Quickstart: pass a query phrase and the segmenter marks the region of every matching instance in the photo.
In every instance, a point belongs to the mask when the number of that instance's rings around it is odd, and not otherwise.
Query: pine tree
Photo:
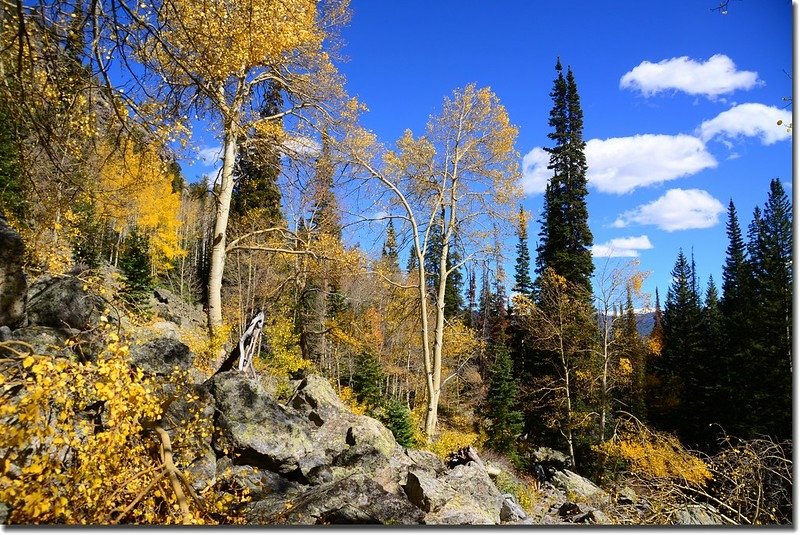
[[[440,262],[444,246],[443,241],[442,218],[438,218],[431,228],[425,253],[425,269],[427,277],[428,289],[434,300],[438,290],[441,273],[441,266]],[[449,319],[460,314],[463,310],[463,299],[462,295],[463,277],[459,269],[455,269],[447,278],[445,285],[445,301],[444,305],[445,317]],[[460,261],[456,248],[452,242],[448,248],[448,254],[446,260],[446,269],[449,270]]]
[[[744,435],[745,428],[750,425],[742,420],[750,418],[749,412],[745,404],[749,402],[749,396],[751,379],[747,370],[751,366],[752,344],[753,308],[755,304],[752,298],[753,282],[753,271],[748,261],[746,245],[743,239],[736,209],[733,200],[729,201],[726,229],[728,243],[722,275],[722,295],[719,306],[722,317],[723,345],[717,358],[721,369],[716,383],[717,391],[715,402],[717,409],[719,422],[727,432],[739,435]]]
[[[123,293],[131,304],[141,309],[145,309],[150,293],[153,289],[154,283],[152,276],[152,270],[149,252],[149,237],[134,227],[127,238],[119,260],[120,269],[125,279]]]
[[[627,403],[632,414],[643,420],[646,415],[645,392],[645,349],[638,331],[637,319],[633,303],[632,288],[628,286],[626,294],[626,303],[624,313],[619,312],[623,319],[622,324],[622,344],[624,348],[623,354],[630,364],[630,381],[627,394]]]
[[[536,271],[539,276],[548,268],[565,277],[571,284],[585,292],[585,299],[590,299],[591,289],[591,277],[594,268],[590,249],[593,242],[593,237],[588,225],[586,162],[584,151],[583,130],[583,116],[576,84],[572,72],[569,68],[565,79],[559,59],[556,65],[557,76],[550,96],[553,100],[549,123],[553,130],[548,136],[554,143],[554,147],[544,149],[551,154],[548,168],[554,172],[545,190],[543,218],[541,222],[540,240],[537,250]]]
[[[382,252],[382,257],[390,271],[393,273],[399,272],[399,254],[393,220],[390,218],[387,226],[386,237]]]
[[[530,273],[530,255],[528,245],[528,217],[521,205],[519,211],[518,230],[517,228],[518,242],[516,251],[515,276],[515,283],[513,291],[527,295],[532,295],[533,291],[533,283]]]
[[[414,250],[414,246],[413,243],[410,247],[408,259],[406,267],[406,272],[409,276],[416,271],[417,267],[417,257]]]
[[[487,445],[492,449],[501,453],[512,454],[516,452],[517,438],[522,430],[523,418],[522,413],[515,408],[517,403],[517,386],[512,364],[512,359],[505,344],[502,340],[492,345],[492,352],[495,356],[495,362],[491,369],[491,380],[486,400],[487,408],[486,414],[490,422],[487,426]]]
[[[755,398],[762,402],[757,408],[762,422],[755,431],[783,438],[791,437],[792,343],[792,242],[793,238],[791,205],[779,180],[774,178],[770,183],[770,190],[763,212],[763,216],[755,226],[757,234],[750,259],[753,269],[757,294],[757,312],[759,320],[757,324],[756,340],[760,351],[755,358],[760,380]]]

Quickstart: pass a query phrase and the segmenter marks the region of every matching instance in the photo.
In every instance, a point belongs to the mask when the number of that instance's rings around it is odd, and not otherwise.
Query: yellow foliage
[[[228,324],[224,324],[213,332],[215,333],[210,337],[207,329],[203,328],[196,328],[189,330],[182,330],[180,334],[181,341],[186,344],[195,355],[195,367],[205,374],[209,376],[215,372],[220,353],[230,336],[232,330],[232,326]]]
[[[128,521],[147,523],[175,523],[185,521],[177,510],[177,501],[165,480],[149,489],[150,483],[160,474],[151,452],[157,441],[155,435],[148,432],[149,425],[160,419],[164,399],[156,382],[139,371],[132,371],[127,359],[128,345],[106,326],[107,338],[105,349],[94,363],[81,363],[49,356],[29,355],[2,368],[5,381],[22,389],[17,393],[7,387],[0,399],[0,451],[4,451],[4,461],[0,475],[0,500],[11,505],[11,523],[50,523],[95,524],[111,523],[129,505],[136,503],[124,518]],[[192,522],[202,523],[199,511],[192,512]],[[101,410],[102,418],[95,420],[91,412]],[[144,497],[136,502],[136,497],[141,493]]]
[[[271,350],[268,355],[262,353],[263,367],[273,375],[282,377],[303,369],[311,369],[314,363],[302,357],[301,350],[299,346],[299,334],[295,333],[293,321],[288,314],[275,314],[264,326],[263,334]],[[255,362],[256,366],[261,367],[261,362]]]
[[[108,218],[116,231],[120,232],[131,226],[136,226],[150,236],[150,251],[151,261],[157,273],[167,269],[171,261],[185,254],[179,243],[179,228],[180,192],[172,192],[172,178],[165,163],[154,146],[136,147],[130,140],[115,148],[101,142],[98,148],[98,156],[103,163],[100,169],[100,177],[95,195],[99,214]]]
[[[636,420],[623,420],[616,435],[610,440],[592,447],[599,454],[609,460],[621,460],[626,463],[630,472],[645,478],[678,480],[701,486],[711,479],[712,475],[707,465],[699,458],[687,451],[676,437],[670,434],[653,432]]]
[[[317,0],[166,0],[160,11],[164,32],[158,42],[154,41],[151,48],[164,70],[176,69],[176,75],[181,74],[173,64],[176,59],[190,71],[214,86],[230,76],[245,72],[270,61],[275,62],[292,49],[307,45],[312,48],[322,42],[323,34],[316,25]],[[165,44],[169,51],[164,50]]]
[[[347,406],[351,412],[357,415],[364,415],[367,410],[367,405],[358,402],[351,388],[347,386],[343,386],[338,393],[339,397]]]
[[[462,320],[456,319],[445,325],[444,332],[444,338],[443,357],[451,359],[472,355],[481,350],[486,343],[479,339],[475,330],[465,325]]]

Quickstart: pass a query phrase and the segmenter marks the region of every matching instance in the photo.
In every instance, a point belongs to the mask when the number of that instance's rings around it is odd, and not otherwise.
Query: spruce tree
[[[691,264],[680,249],[672,274],[672,283],[668,290],[665,308],[663,315],[664,347],[654,366],[660,383],[660,395],[653,412],[653,420],[663,429],[684,433],[687,428],[685,403],[687,392],[691,392],[697,381],[697,359],[701,342],[700,323],[700,309],[697,295],[693,286],[694,276]]]
[[[382,252],[382,257],[390,271],[393,273],[399,272],[399,254],[393,220],[390,218],[387,226],[386,237]]]
[[[517,386],[510,354],[503,340],[492,345],[492,352],[496,358],[490,373],[490,383],[486,402],[487,408],[486,415],[490,421],[487,427],[487,446],[500,453],[512,454],[516,452],[517,438],[522,431],[523,419],[522,413],[516,409],[517,399]]]
[[[757,237],[751,248],[753,252],[750,259],[755,277],[758,321],[755,336],[760,351],[754,358],[760,380],[755,398],[761,402],[757,412],[761,417],[760,425],[753,431],[787,439],[791,436],[792,346],[792,242],[793,238],[791,205],[779,180],[774,178],[770,183],[770,190],[763,212],[763,216],[755,226]]]
[[[234,169],[235,184],[233,192],[232,209],[236,216],[240,217],[257,209],[256,216],[266,228],[282,220],[281,206],[281,194],[277,184],[281,169],[281,154],[274,145],[274,141],[256,133],[250,140],[240,140],[244,146],[240,151]],[[263,118],[277,114],[283,105],[283,101],[278,84],[272,84],[266,93],[260,114]]]
[[[138,228],[134,227],[127,238],[120,255],[119,263],[120,269],[125,280],[123,288],[123,293],[129,303],[138,308],[146,310],[148,298],[154,287],[154,282],[152,276],[152,269],[149,252],[149,239],[147,235],[141,232]]]
[[[594,270],[591,252],[593,237],[588,225],[586,162],[583,137],[583,114],[573,73],[569,67],[565,79],[559,59],[556,65],[557,76],[550,96],[553,100],[549,123],[553,131],[547,135],[554,142],[554,146],[545,149],[550,155],[549,167],[553,172],[545,191],[543,218],[541,222],[540,240],[537,250],[536,271],[540,277],[547,267],[565,277],[572,285],[584,291],[587,301],[591,293],[591,276]]]
[[[744,436],[748,424],[742,421],[750,416],[746,405],[749,401],[751,389],[751,381],[748,370],[751,366],[753,313],[753,271],[748,261],[746,248],[734,203],[730,199],[726,227],[728,242],[722,276],[722,295],[719,306],[722,317],[723,340],[717,360],[721,369],[716,383],[717,393],[715,402],[718,412],[718,421],[727,432]]]
[[[626,293],[626,301],[624,313],[621,312],[622,318],[622,336],[623,355],[630,364],[630,381],[627,391],[627,404],[631,413],[640,419],[644,419],[646,415],[645,392],[645,348],[638,330],[638,324],[633,302],[632,288],[628,285]]]
[[[365,404],[370,409],[374,409],[378,407],[382,404],[382,396],[381,387],[384,377],[380,364],[375,355],[368,351],[365,351],[358,354],[355,360],[355,369],[351,386],[358,401]]]
[[[382,419],[383,424],[392,432],[395,439],[401,446],[408,447],[413,446],[413,422],[409,411],[405,404],[395,399],[388,401],[385,407]]]
[[[518,242],[516,252],[515,274],[513,291],[530,296],[533,292],[533,283],[530,273],[530,255],[528,245],[528,219],[524,210],[521,205],[519,208],[518,230],[517,228]]]

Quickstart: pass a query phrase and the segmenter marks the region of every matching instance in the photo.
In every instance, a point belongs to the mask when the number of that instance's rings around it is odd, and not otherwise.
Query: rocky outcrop
[[[575,473],[568,470],[564,470],[555,473],[552,478],[553,485],[564,491],[567,495],[572,497],[585,503],[605,503],[609,501],[609,495],[591,481]]]
[[[725,524],[715,509],[711,506],[699,505],[688,505],[674,513],[672,518],[673,524],[680,525],[720,525]]]
[[[51,278],[47,277],[33,284],[28,291],[27,314],[29,324],[57,328],[68,328],[80,330],[85,330],[97,324],[102,308],[102,301],[97,297],[84,288],[84,283],[78,278],[71,276]]]
[[[191,370],[194,360],[194,355],[188,347],[177,339],[170,337],[162,337],[131,347],[132,362],[146,372],[162,376],[167,376],[175,370]]]
[[[237,371],[222,372],[210,380],[210,387],[215,403],[219,433],[214,438],[214,446],[217,451],[234,451],[242,463],[266,469],[282,475],[297,477],[301,459],[312,452],[312,443],[306,432],[305,422],[297,415],[284,408],[265,392],[258,382]]]
[[[27,282],[22,267],[22,260],[24,252],[24,247],[21,237],[14,229],[9,226],[4,217],[0,213],[0,325],[5,325],[12,329],[24,323],[27,293]]]

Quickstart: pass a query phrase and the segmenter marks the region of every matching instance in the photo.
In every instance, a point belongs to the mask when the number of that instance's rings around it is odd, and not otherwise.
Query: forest
[[[216,432],[197,419],[179,434],[154,426],[190,370],[177,370],[170,387],[128,365],[129,349],[148,337],[140,333],[165,320],[177,324],[175,336],[195,354],[194,367],[211,379],[254,338],[251,374],[283,404],[308,375],[322,375],[349,410],[381,421],[400,446],[430,451],[444,459],[469,446],[507,469],[535,502],[543,447],[564,453],[564,465],[608,490],[631,486],[654,506],[646,523],[662,523],[679,504],[709,504],[726,524],[783,524],[792,523],[792,205],[780,179],[773,179],[760,200],[730,199],[726,219],[727,246],[721,280],[698,280],[693,244],[687,242],[675,259],[669,287],[648,296],[642,286],[648,275],[634,259],[593,258],[580,78],[564,58],[553,58],[552,109],[538,121],[547,133],[550,176],[538,220],[523,208],[516,126],[493,90],[470,83],[445,95],[423,132],[408,131],[388,145],[361,124],[366,104],[347,94],[338,66],[342,30],[351,16],[348,0],[92,0],[45,0],[4,4],[0,32],[0,208],[5,227],[18,234],[25,250],[2,252],[2,263],[18,266],[29,287],[72,276],[106,303],[91,330],[98,357],[64,358],[77,342],[43,345],[16,334],[33,328],[35,293],[27,293],[28,314],[15,312],[11,274],[0,285],[0,401],[0,504],[11,511],[8,523],[242,523],[231,502],[248,500],[242,489],[206,488],[205,509],[183,496],[182,462],[170,460]],[[191,182],[182,169],[197,118],[205,118],[221,146],[219,173]],[[167,319],[152,299],[165,291],[204,314],[198,322]],[[114,429],[109,435],[82,427],[92,409],[98,411],[94,429]],[[753,210],[751,222],[743,229],[737,209]],[[380,243],[380,255],[371,254],[361,243]],[[643,309],[653,326],[642,329]]]

